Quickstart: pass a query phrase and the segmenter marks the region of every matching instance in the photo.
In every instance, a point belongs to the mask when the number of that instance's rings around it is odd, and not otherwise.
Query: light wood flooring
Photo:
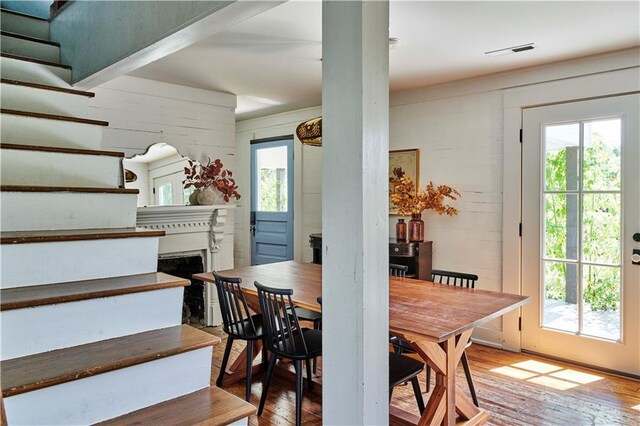
[[[591,425],[613,425],[640,426],[640,381],[611,375],[525,354],[515,353],[474,344],[467,351],[480,405],[491,414],[490,425],[520,426],[529,425],[557,425],[568,426]],[[250,425],[285,425],[294,424],[295,396],[293,383],[274,375],[263,415],[250,417]],[[303,404],[303,424],[322,425],[321,397],[305,392]],[[418,413],[411,386],[401,386],[394,390],[393,403]],[[226,339],[220,327],[202,329],[224,339],[222,344],[214,346],[212,365],[212,383],[216,380],[219,371]],[[255,378],[252,388],[252,403],[257,406],[261,395],[263,374]],[[244,381],[223,388],[244,399]],[[243,347],[243,342],[236,342],[230,360],[230,365]],[[462,387],[466,389],[466,380],[460,367],[457,378]],[[425,373],[420,373],[421,387],[425,390]]]

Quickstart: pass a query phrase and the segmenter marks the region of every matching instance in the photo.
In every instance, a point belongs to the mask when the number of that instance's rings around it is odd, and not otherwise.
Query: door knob
[[[636,265],[640,265],[640,250],[638,249],[634,249],[631,257],[632,263],[632,264]]]

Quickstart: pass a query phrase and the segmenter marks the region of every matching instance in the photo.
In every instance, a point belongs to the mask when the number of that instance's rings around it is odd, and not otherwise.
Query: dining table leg
[[[431,367],[435,374],[435,385],[422,415],[417,422],[418,425],[427,425],[438,426],[443,425],[450,426],[458,424],[471,425],[485,424],[488,419],[488,414],[474,405],[470,398],[456,384],[456,370],[473,330],[469,330],[442,342],[418,341],[411,343],[416,352],[423,361]]]

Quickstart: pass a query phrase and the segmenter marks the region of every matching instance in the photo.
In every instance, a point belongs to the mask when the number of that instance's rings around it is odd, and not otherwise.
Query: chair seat
[[[252,327],[251,322],[247,319],[241,322],[233,324],[231,326],[228,334],[232,335],[236,338],[243,340],[254,340],[261,339],[264,334],[262,314],[256,314],[251,316],[251,318],[255,327],[256,328]]]
[[[305,308],[299,307],[294,307],[293,310],[295,311],[298,318],[300,320],[310,321],[314,321],[322,319],[322,314]]]
[[[389,355],[389,386],[394,387],[399,384],[407,381],[421,372],[424,368],[424,363],[421,362],[412,358],[390,352]]]
[[[302,332],[307,351],[305,353],[305,347],[298,332],[294,332],[293,340],[295,344],[295,349],[293,352],[291,347],[285,347],[281,343],[279,349],[280,354],[288,358],[297,359],[310,359],[321,355],[322,349],[322,331],[313,329],[303,328]]]

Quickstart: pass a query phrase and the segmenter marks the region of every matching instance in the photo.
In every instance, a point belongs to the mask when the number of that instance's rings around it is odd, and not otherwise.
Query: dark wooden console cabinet
[[[398,242],[392,239],[389,243],[389,249],[390,263],[402,264],[409,267],[408,276],[422,280],[431,281],[432,259],[432,242],[430,241],[420,243]],[[313,250],[313,263],[322,264],[322,234],[318,233],[309,235],[310,241],[310,245]]]

